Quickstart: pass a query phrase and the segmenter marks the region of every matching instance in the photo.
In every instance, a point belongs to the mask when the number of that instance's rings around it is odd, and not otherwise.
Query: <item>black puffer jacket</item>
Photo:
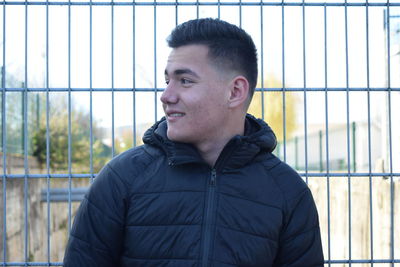
[[[166,137],[166,121],[162,120],[149,129],[144,137],[145,145],[128,151],[115,158],[101,170],[81,205],[75,219],[64,259],[64,267],[140,266],[151,267],[166,266],[170,267],[213,266],[219,267],[238,266],[297,266],[302,267],[323,266],[323,260],[317,211],[310,191],[298,174],[271,153],[276,144],[275,135],[265,123],[247,115],[245,136],[236,136],[226,146],[218,159],[214,168],[210,168],[201,158],[195,148],[186,144],[170,142]]]

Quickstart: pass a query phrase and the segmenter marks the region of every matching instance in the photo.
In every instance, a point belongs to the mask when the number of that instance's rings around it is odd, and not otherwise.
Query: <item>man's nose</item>
[[[164,104],[174,104],[178,102],[178,96],[176,91],[172,83],[170,81],[164,90],[160,98],[161,102]]]

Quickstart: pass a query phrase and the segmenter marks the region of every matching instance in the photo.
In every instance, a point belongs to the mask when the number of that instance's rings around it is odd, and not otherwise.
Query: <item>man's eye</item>
[[[169,83],[169,80],[165,80],[166,85],[170,84]]]
[[[182,77],[181,82],[182,84],[186,85],[191,83],[193,82],[187,79],[183,78]]]

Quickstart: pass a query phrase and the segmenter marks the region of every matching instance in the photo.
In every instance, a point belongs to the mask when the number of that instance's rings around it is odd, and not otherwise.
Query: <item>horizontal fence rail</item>
[[[286,6],[291,7],[295,6],[306,7],[355,7],[396,7],[400,6],[400,3],[396,2],[392,3],[388,3],[384,1],[380,2],[367,2],[363,3],[345,2],[340,3],[324,2],[317,3],[311,2],[280,2],[250,1],[224,2],[226,1],[212,2],[191,1],[189,2],[180,1],[170,2],[152,1],[148,2],[142,1],[88,1],[81,2],[75,1],[3,1],[3,4],[8,5],[79,5],[87,6],[89,5],[96,6],[94,5],[110,6],[129,6],[133,5],[142,6],[239,6]]]
[[[362,92],[368,91],[372,92],[376,92],[399,91],[400,93],[400,88],[351,88],[339,87],[335,88],[333,87],[325,88],[319,87],[321,88],[292,88],[294,87],[286,88],[269,87],[267,88],[256,88],[255,91],[258,92],[263,92],[267,91],[276,92],[304,92],[305,89],[311,92],[326,92],[324,91],[333,92],[341,92],[345,91]],[[91,92],[108,92],[113,90],[115,92],[163,92],[165,88],[112,88],[51,88],[51,92]],[[49,90],[46,88],[5,88],[4,91],[9,92],[46,92]]]

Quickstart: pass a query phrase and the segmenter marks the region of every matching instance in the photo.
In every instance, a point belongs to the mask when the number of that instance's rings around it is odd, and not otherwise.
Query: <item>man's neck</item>
[[[210,144],[208,145],[204,144],[196,146],[201,156],[208,165],[213,167],[222,151],[228,141],[226,142],[218,145],[216,144]]]
[[[195,144],[195,146],[198,150],[201,156],[208,164],[210,166],[214,167],[216,162],[222,151],[226,145],[234,136],[239,135],[243,135],[244,133],[244,122],[240,123],[241,127],[236,127],[236,130],[228,134],[224,134],[212,140],[207,140],[201,143],[197,144]]]

